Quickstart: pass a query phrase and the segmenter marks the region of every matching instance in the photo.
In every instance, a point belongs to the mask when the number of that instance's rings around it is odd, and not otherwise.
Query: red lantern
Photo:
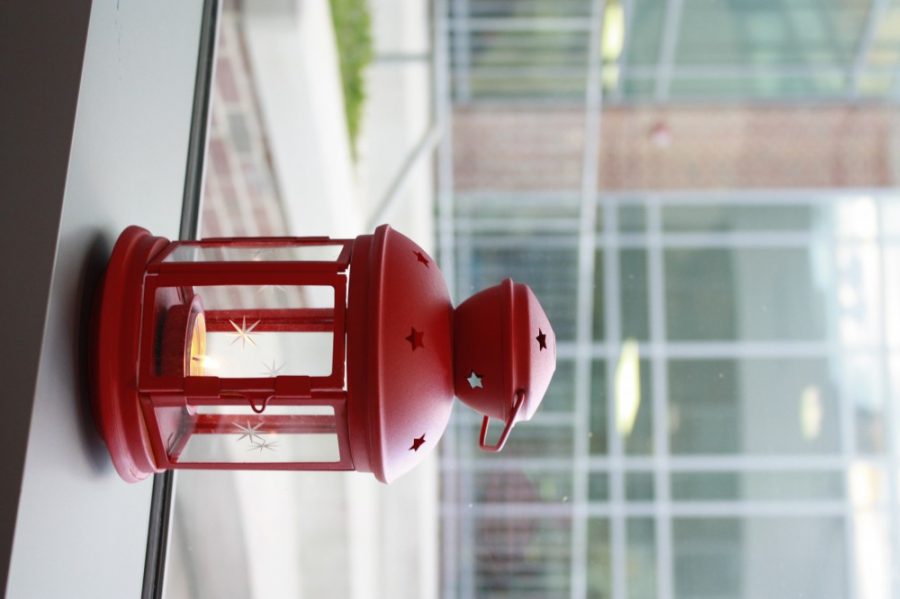
[[[153,473],[172,468],[367,471],[386,483],[408,471],[435,447],[447,424],[455,395],[484,415],[480,446],[499,451],[515,423],[532,417],[545,392],[555,368],[555,336],[531,289],[507,280],[472,297],[454,311],[440,271],[430,257],[412,241],[383,224],[372,234],[345,241],[326,238],[247,238],[173,242],[131,226],[120,237],[112,253],[98,307],[93,357],[94,405],[98,423],[120,477],[128,481],[138,481]],[[490,446],[485,438],[490,417],[504,422],[498,441]]]

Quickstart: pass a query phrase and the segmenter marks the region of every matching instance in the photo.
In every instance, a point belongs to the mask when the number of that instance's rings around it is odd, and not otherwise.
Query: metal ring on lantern
[[[526,394],[524,390],[520,389],[515,392],[516,400],[512,410],[507,419],[505,427],[498,440],[494,445],[486,445],[486,439],[490,421],[490,416],[484,416],[480,435],[479,444],[482,450],[494,452],[498,452],[502,450],[516,421],[516,417],[521,407],[524,403]]]

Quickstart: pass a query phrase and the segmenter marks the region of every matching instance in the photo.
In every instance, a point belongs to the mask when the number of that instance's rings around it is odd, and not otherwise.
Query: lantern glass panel
[[[159,315],[157,351],[160,374],[184,376],[216,376],[220,378],[263,378],[279,376],[302,376],[325,377],[332,374],[334,361],[335,291],[333,287],[320,285],[296,286],[286,285],[197,286],[186,288],[161,287],[157,291],[157,305],[164,306]]]
[[[344,247],[344,244],[296,244],[290,245],[274,242],[258,242],[251,244],[183,244],[176,246],[162,262],[264,262],[269,261],[332,262],[337,260]]]
[[[328,405],[267,405],[260,414],[248,405],[174,407],[168,406],[154,408],[168,459],[174,463],[215,463],[244,464],[286,463],[328,463],[341,461],[334,409]]]

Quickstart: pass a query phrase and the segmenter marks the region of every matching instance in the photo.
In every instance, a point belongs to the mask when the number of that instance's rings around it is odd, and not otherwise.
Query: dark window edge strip
[[[197,66],[185,177],[184,195],[180,222],[179,239],[184,240],[197,239],[199,230],[201,193],[204,179],[204,161],[206,149],[211,89],[213,78],[219,4],[218,0],[204,0],[203,4],[197,62]],[[175,478],[171,470],[154,476],[150,509],[147,546],[141,595],[141,599],[161,599],[163,593],[167,551],[171,526],[172,505],[174,496]]]

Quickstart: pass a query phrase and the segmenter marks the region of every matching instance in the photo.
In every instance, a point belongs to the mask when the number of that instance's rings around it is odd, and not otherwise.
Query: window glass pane
[[[606,289],[605,274],[606,268],[603,251],[597,251],[595,255],[594,298],[593,313],[592,317],[593,335],[594,341],[601,341],[606,339],[606,301],[605,297]]]
[[[817,277],[812,257],[806,250],[780,249],[668,249],[665,254],[667,336],[673,340],[811,340],[822,339],[825,334],[826,293]]]
[[[587,577],[588,597],[592,599],[599,599],[609,597],[612,587],[610,565],[611,556],[610,543],[610,528],[609,521],[605,519],[590,519],[588,523],[588,562],[591,566],[586,573]]]
[[[606,473],[590,473],[589,478],[589,499],[592,501],[604,502],[609,500],[609,475]]]
[[[655,496],[655,485],[654,474],[651,472],[628,472],[625,476],[625,491],[626,499],[630,501],[652,501]]]
[[[539,418],[542,413],[559,412],[571,412],[574,404],[574,362],[570,360],[558,359],[556,369],[548,389],[541,403],[540,410],[534,418]]]
[[[177,461],[184,463],[227,462],[232,464],[244,463],[313,462],[319,463],[336,462],[340,460],[340,455],[337,435],[324,433],[280,433],[277,438],[258,438],[256,444],[243,448],[245,452],[236,456],[234,446],[221,436],[236,437],[240,433],[232,433],[233,428],[227,427],[210,434],[192,434]]]
[[[742,596],[742,533],[740,521],[733,519],[682,519],[673,521],[673,577],[676,597],[722,597],[737,598]]]
[[[608,450],[608,441],[609,437],[608,422],[609,415],[608,410],[607,363],[603,361],[593,361],[591,369],[591,394],[589,440],[591,454],[606,454]]]
[[[207,336],[207,353],[204,360],[209,374],[216,374],[222,378],[267,377],[290,375],[315,376],[328,376],[332,373],[333,334],[316,332],[292,333],[273,333],[257,332],[250,329],[254,323],[242,321],[236,325],[243,331],[249,331],[246,338],[252,342],[242,347],[240,341],[234,342],[237,332],[210,332]]]
[[[649,338],[649,299],[647,261],[647,250],[620,250],[621,315],[622,321],[621,326],[623,338],[632,338],[640,340],[645,340]]]
[[[335,462],[341,460],[333,408],[329,406],[317,406],[312,414],[306,406],[281,406],[279,410],[270,412],[266,410],[261,414],[237,414],[230,410],[204,411],[200,413],[169,407],[156,408],[156,415],[170,461],[182,463],[225,462],[235,464],[253,464],[287,462]]]
[[[714,597],[797,597],[814,596],[819,598],[840,599],[845,597],[846,573],[844,550],[841,542],[844,524],[840,517],[809,517],[733,518],[704,519],[676,518],[673,523],[674,578],[675,596],[681,598]]]
[[[655,64],[658,60],[661,41],[663,37],[663,28],[665,16],[665,4],[652,0],[634,0],[633,5],[634,14],[632,18],[632,38],[629,42],[628,55],[628,63],[636,65],[642,65]]]
[[[643,100],[654,97],[655,89],[655,83],[651,73],[638,78],[637,74],[630,70],[626,70],[621,83],[623,96],[630,100]]]
[[[705,2],[689,2],[684,4],[677,56],[678,63],[691,64],[752,64],[764,66],[781,63],[786,65],[807,64],[849,64],[853,59],[857,40],[866,18],[868,5],[864,3],[844,3],[837,1],[783,3],[778,0],[762,0],[750,3],[728,4]]]
[[[625,233],[629,233],[642,232],[646,226],[646,210],[644,206],[639,204],[625,204],[619,207],[618,215],[619,231]]]
[[[839,399],[826,361],[790,359],[745,359],[741,360],[675,360],[669,363],[670,446],[673,453],[696,454],[829,454],[840,452]]]
[[[469,55],[465,69],[453,69],[454,83],[476,98],[495,99],[522,96],[533,98],[563,98],[574,96],[585,85],[588,36],[585,30],[567,30],[555,31],[551,28],[526,28],[515,30],[492,29],[489,21],[483,21],[485,26],[467,36]],[[451,57],[459,56],[459,52],[451,53]]]
[[[656,599],[657,595],[656,539],[655,522],[652,518],[629,518],[626,523],[627,545],[627,573],[628,595],[629,599]]]

